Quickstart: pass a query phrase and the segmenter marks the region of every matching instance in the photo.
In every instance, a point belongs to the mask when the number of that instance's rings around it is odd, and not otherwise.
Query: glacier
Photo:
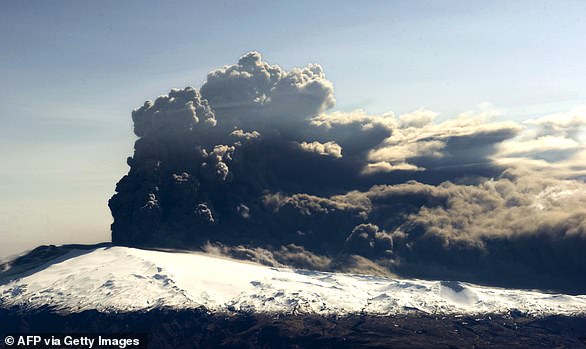
[[[89,310],[104,312],[130,312],[165,308],[192,309],[203,307],[213,312],[310,314],[333,315],[363,314],[376,315],[415,314],[419,313],[441,315],[509,314],[514,312],[531,316],[547,316],[551,315],[580,316],[586,314],[586,295],[567,295],[535,290],[521,290],[490,287],[455,281],[436,281],[390,278],[377,276],[322,272],[298,269],[276,268],[199,252],[151,250],[117,246],[104,246],[88,250],[72,249],[63,255],[29,269],[16,272],[9,269],[0,273],[0,308],[39,309],[48,308],[61,313],[77,313]]]

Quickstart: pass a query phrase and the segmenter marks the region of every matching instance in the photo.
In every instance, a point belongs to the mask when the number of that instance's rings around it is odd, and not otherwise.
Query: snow
[[[32,309],[49,306],[60,312],[79,312],[93,309],[105,312],[147,310],[160,307],[193,308],[204,306],[213,311],[275,312],[333,314],[365,313],[381,315],[417,312],[468,315],[517,311],[536,316],[556,314],[563,315],[586,314],[586,296],[573,296],[532,291],[485,287],[456,281],[430,281],[406,279],[394,279],[372,276],[274,268],[200,253],[155,251],[123,247],[104,247],[87,251],[73,250],[58,259],[0,283],[0,307],[18,306]]]

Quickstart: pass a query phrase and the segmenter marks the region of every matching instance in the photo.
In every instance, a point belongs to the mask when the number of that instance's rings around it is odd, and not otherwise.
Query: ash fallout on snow
[[[118,183],[109,204],[113,216],[112,241],[116,244],[135,246],[194,248],[256,260],[266,264],[313,268],[321,270],[350,270],[428,278],[455,279],[505,286],[554,289],[575,293],[586,293],[586,149],[583,134],[586,123],[586,110],[578,108],[565,113],[520,122],[499,121],[495,111],[486,105],[438,123],[437,113],[423,108],[401,116],[390,113],[375,116],[364,111],[330,111],[335,105],[334,84],[327,80],[322,66],[314,64],[288,71],[264,61],[259,53],[253,51],[241,57],[237,63],[210,72],[201,88],[174,89],[132,111],[136,140],[133,156],[128,158],[129,172]]]

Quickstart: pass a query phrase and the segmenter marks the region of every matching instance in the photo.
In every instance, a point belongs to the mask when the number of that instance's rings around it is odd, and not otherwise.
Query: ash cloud
[[[308,142],[303,142],[299,144],[302,149],[306,151],[316,153],[320,155],[331,156],[337,158],[342,157],[342,150],[341,146],[334,142],[330,141],[325,143],[321,143],[316,141],[310,143]]]
[[[290,127],[334,106],[333,84],[325,78],[324,71],[320,65],[312,64],[300,69],[285,70],[276,65],[271,65],[263,61],[261,55],[257,52],[250,52],[239,59],[238,63],[215,70],[209,73],[206,81],[200,89],[202,96],[209,101],[215,111],[221,115],[219,119],[220,127],[227,128],[235,126],[239,128],[251,128],[258,131],[266,130],[287,132]]]
[[[241,57],[237,63],[211,72],[201,88],[175,89],[131,112],[137,137],[133,156],[128,159],[129,173],[120,180],[109,203],[113,215],[112,240],[118,245],[197,248],[220,254],[259,261],[271,265],[446,279],[457,279],[505,286],[547,288],[576,293],[585,292],[586,251],[586,157],[583,109],[523,122],[499,122],[497,112],[488,105],[437,123],[437,113],[424,109],[405,114],[371,115],[364,111],[329,111],[335,104],[334,87],[317,63],[289,71],[264,61],[260,54],[253,51]]]

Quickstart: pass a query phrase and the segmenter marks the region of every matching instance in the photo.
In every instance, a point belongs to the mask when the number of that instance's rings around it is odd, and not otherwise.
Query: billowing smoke
[[[115,244],[163,247],[198,248],[278,266],[286,265],[323,270],[341,270],[433,278],[456,279],[507,286],[548,288],[573,292],[586,292],[586,183],[585,110],[519,122],[499,122],[497,112],[488,106],[436,123],[437,113],[423,109],[402,115],[371,115],[361,110],[349,112],[329,111],[335,104],[333,84],[327,80],[322,67],[316,64],[288,71],[263,61],[259,53],[253,52],[240,57],[239,63],[210,72],[202,88],[175,89],[131,112],[137,139],[133,156],[127,159],[131,171],[119,181],[109,205],[113,214],[112,239]]]

